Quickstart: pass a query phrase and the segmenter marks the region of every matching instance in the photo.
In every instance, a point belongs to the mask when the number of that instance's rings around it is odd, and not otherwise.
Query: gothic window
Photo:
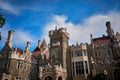
[[[16,78],[15,76],[15,80],[22,80],[22,77],[21,76],[17,76]]]
[[[89,62],[85,61],[85,66],[86,74],[88,74],[88,63]]]
[[[23,65],[23,63],[20,64],[20,69],[22,69]]]
[[[109,50],[107,51],[106,52],[106,56],[108,59],[111,55],[111,54]]]
[[[83,61],[79,61],[81,62],[75,62],[76,72],[77,76],[79,74],[84,74],[84,70]]]
[[[75,74],[74,62],[72,63],[73,75]]]
[[[82,52],[83,56],[87,56],[87,51],[86,50],[82,50]]]
[[[18,61],[17,64],[17,69],[20,69],[20,61]]]
[[[98,54],[97,56],[97,51],[95,51],[95,55],[97,58]]]
[[[23,63],[19,61],[17,63],[17,69],[22,69],[23,67]]]
[[[82,54],[81,51],[76,51],[73,53],[74,57],[78,57],[83,55]]]

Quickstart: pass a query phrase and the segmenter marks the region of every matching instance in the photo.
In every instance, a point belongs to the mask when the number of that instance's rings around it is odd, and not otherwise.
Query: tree
[[[2,28],[5,23],[5,17],[4,19],[2,15],[0,15],[0,28]],[[2,39],[1,32],[0,33],[0,41]]]

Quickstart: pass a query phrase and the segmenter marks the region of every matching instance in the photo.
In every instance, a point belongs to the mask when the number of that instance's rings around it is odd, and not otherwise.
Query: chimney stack
[[[7,44],[8,44],[11,49],[12,47],[12,43],[14,32],[13,30],[9,30],[8,33]]]
[[[111,24],[109,20],[108,22],[107,20],[106,25],[107,31],[106,29],[107,35],[111,38],[113,38],[114,34],[114,32],[111,28]]]
[[[32,43],[28,42],[27,41],[26,52],[29,52],[30,50],[30,44]]]
[[[41,41],[39,39],[38,41],[38,48],[40,48],[40,45]]]
[[[110,21],[107,21],[106,24],[107,29],[111,29],[111,25]]]

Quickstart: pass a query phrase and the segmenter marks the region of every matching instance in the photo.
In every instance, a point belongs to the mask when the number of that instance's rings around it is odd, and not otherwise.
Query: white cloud
[[[31,47],[32,49],[35,45],[36,43],[37,45],[37,38],[28,31],[20,30],[22,29],[13,30],[16,32],[14,32],[13,41],[13,47],[17,47],[15,46],[22,48],[24,48],[25,50],[26,44],[28,41],[31,42]],[[2,41],[1,39],[0,43],[2,47],[4,46],[6,41],[7,41],[8,31],[11,29],[8,27],[4,26],[4,28],[1,28],[0,31],[2,34]]]
[[[18,13],[19,15],[19,9],[15,6],[14,6],[8,2],[4,0],[0,0],[0,9],[5,10],[17,15]]]
[[[58,28],[62,27],[66,27],[68,32],[69,32],[70,36],[70,44],[75,44],[77,42],[81,43],[81,42],[85,43],[83,42],[90,42],[90,35],[91,33],[95,35],[93,37],[103,36],[101,35],[106,34],[106,30],[105,23],[106,21],[110,20],[111,22],[112,27],[114,30],[119,32],[120,30],[120,13],[118,12],[111,12],[105,15],[94,15],[88,18],[83,20],[83,23],[75,24],[74,23],[69,21],[69,22],[65,20],[67,20],[67,16],[63,15],[53,15],[50,21],[46,23],[46,25],[44,27],[43,31],[45,32],[41,38],[42,40],[45,37],[47,41],[48,42],[49,42],[49,38],[48,33],[49,30],[54,30],[56,25],[57,27],[58,25]],[[28,41],[32,42],[31,43],[31,48],[35,48],[35,47],[37,43],[38,37],[37,37],[28,31],[23,30],[19,29],[18,29],[14,31],[16,32],[15,33],[13,39],[13,46],[16,46],[20,47],[25,48],[27,40]],[[11,29],[5,25],[3,29],[2,27],[0,30],[1,33],[2,31],[2,41],[0,41],[1,46],[5,46],[4,45],[7,39],[7,34],[8,36],[7,32]]]
[[[33,45],[35,43],[36,37],[29,32],[22,30],[18,30],[20,29],[16,30],[15,31],[15,32],[13,40],[14,45],[19,45],[17,46],[21,45],[19,46],[24,45],[25,47],[26,42],[31,42]]]
[[[48,32],[50,30],[54,30],[56,25],[57,27],[58,25],[58,28],[62,27],[66,27],[68,32],[69,32],[70,36],[70,45],[71,43],[73,44],[77,42],[81,43],[82,42],[90,42],[90,34],[91,34],[95,35],[93,37],[103,36],[101,35],[106,34],[106,29],[105,22],[107,21],[111,21],[111,25],[112,25],[111,27],[116,31],[120,31],[120,12],[111,12],[105,15],[100,14],[94,15],[88,18],[83,20],[83,23],[75,24],[71,22],[66,22],[67,18],[67,16],[63,15],[53,15],[50,21],[51,22],[46,23],[45,28],[45,32]],[[44,35],[46,36],[49,35],[45,33]],[[47,36],[47,40],[49,41],[49,39]]]

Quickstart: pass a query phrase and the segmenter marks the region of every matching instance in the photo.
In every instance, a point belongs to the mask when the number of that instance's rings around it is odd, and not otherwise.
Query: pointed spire
[[[41,48],[45,48],[47,46],[45,38],[44,38],[43,42],[41,44]]]

